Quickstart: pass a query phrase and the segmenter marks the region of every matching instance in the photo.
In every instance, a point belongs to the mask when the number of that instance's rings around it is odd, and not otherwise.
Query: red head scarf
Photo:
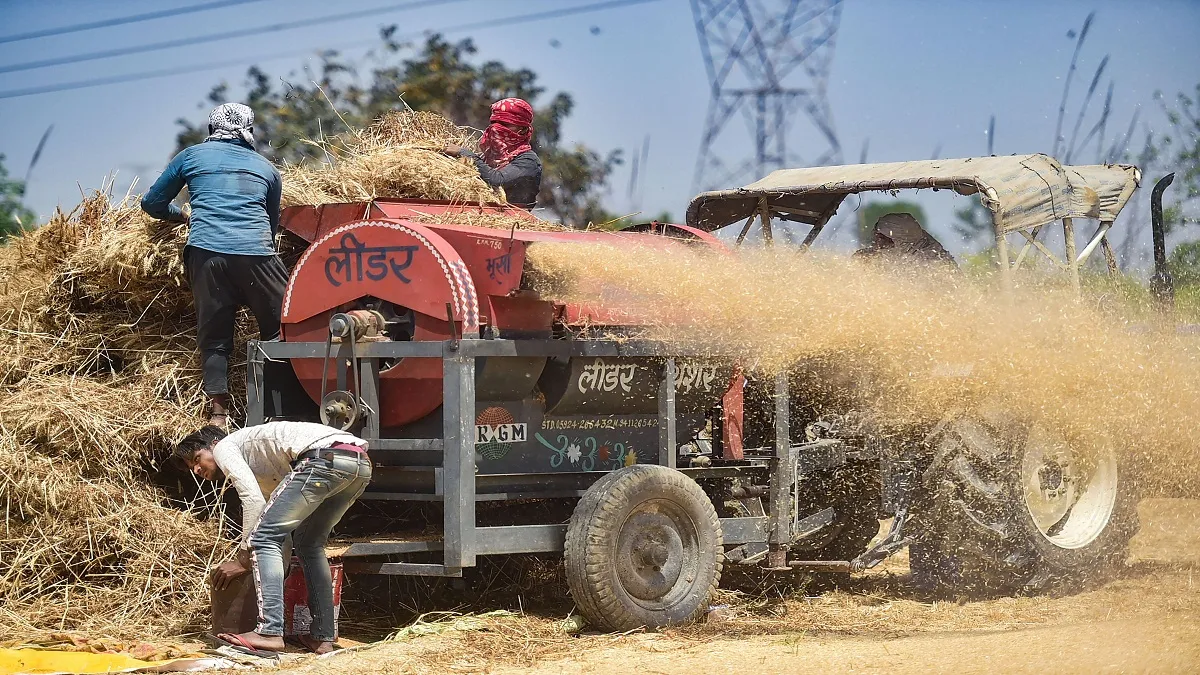
[[[502,168],[513,160],[516,156],[531,150],[532,126],[534,111],[528,102],[517,98],[509,98],[492,103],[490,122],[481,139],[480,144],[484,161],[494,168]],[[525,127],[523,134],[498,123],[510,124]]]

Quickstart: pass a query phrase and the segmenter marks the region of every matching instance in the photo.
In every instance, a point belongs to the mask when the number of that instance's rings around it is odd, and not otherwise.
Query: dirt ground
[[[1135,540],[1129,565],[1121,577],[1093,590],[1065,597],[1021,597],[969,602],[924,602],[907,589],[906,560],[900,555],[883,567],[825,590],[771,591],[760,597],[723,590],[716,601],[729,606],[703,624],[656,633],[566,635],[560,617],[518,613],[474,619],[459,616],[426,628],[428,633],[290,665],[286,670],[298,673],[435,673],[460,672],[564,674],[622,672],[656,674],[710,672],[801,673],[834,672],[898,673],[955,672],[1077,673],[1200,672],[1200,585],[1193,578],[1200,569],[1200,500],[1156,499],[1141,503],[1142,530]],[[481,606],[463,610],[482,612],[498,608]]]

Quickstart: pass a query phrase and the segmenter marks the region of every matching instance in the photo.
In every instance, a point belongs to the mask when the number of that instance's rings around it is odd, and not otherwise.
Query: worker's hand
[[[215,590],[223,590],[228,587],[233,580],[249,572],[251,568],[240,559],[219,564],[212,572],[212,585]]]
[[[454,145],[447,145],[443,148],[442,152],[447,155],[454,157],[460,157],[464,149],[460,146]]]

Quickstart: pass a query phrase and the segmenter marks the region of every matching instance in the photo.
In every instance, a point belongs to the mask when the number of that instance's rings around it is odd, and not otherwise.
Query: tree
[[[1188,225],[1200,224],[1197,207],[1200,196],[1200,84],[1196,84],[1194,98],[1181,91],[1178,95],[1176,108],[1169,106],[1162,92],[1155,92],[1154,97],[1161,107],[1168,124],[1163,131],[1156,133],[1147,128],[1141,149],[1135,152],[1128,150],[1118,155],[1124,161],[1137,165],[1143,172],[1143,186],[1133,202],[1126,207],[1122,219],[1126,222],[1124,239],[1120,245],[1118,257],[1127,264],[1134,258],[1135,247],[1143,247],[1150,227],[1148,197],[1153,186],[1165,173],[1174,172],[1177,176],[1164,196],[1163,222],[1167,234],[1178,232]],[[1130,135],[1134,128],[1131,124]]]
[[[337,52],[322,53],[319,73],[310,74],[314,82],[292,82],[270,75],[257,66],[248,69],[245,103],[255,110],[258,150],[275,162],[322,158],[322,149],[301,139],[321,139],[352,127],[361,127],[382,114],[403,107],[438,112],[460,125],[482,129],[487,127],[491,102],[508,97],[526,98],[536,108],[534,146],[543,162],[544,172],[539,202],[564,222],[578,227],[612,218],[601,206],[601,197],[612,169],[622,161],[618,150],[603,155],[581,144],[562,146],[561,126],[575,104],[569,94],[558,92],[539,105],[546,90],[537,84],[537,75],[529,69],[511,69],[498,61],[472,62],[477,50],[471,39],[450,43],[435,33],[408,59],[401,56],[413,48],[395,40],[396,25],[381,30],[382,44],[358,64],[345,62]],[[181,118],[177,144],[179,149],[203,140],[207,134],[206,121],[196,124]],[[228,100],[229,86],[222,82],[210,91],[206,103],[214,105]]]
[[[908,213],[918,220],[924,227],[928,221],[923,207],[915,202],[904,200],[890,200],[888,201],[874,201],[864,204],[858,212],[857,234],[859,245],[864,246],[870,245],[873,240],[873,228],[876,222],[881,216],[891,213]]]
[[[984,206],[977,197],[971,197],[969,205],[954,210],[955,221],[952,225],[952,229],[968,247],[982,239],[990,246],[994,238],[994,229],[992,212]]]
[[[1170,126],[1169,131],[1160,136],[1149,159],[1158,163],[1164,170],[1175,172],[1176,178],[1164,204],[1163,217],[1164,227],[1168,233],[1184,225],[1200,224],[1200,220],[1195,212],[1195,206],[1200,198],[1200,84],[1196,84],[1194,99],[1181,91],[1177,96],[1177,107],[1168,108],[1161,92],[1155,92],[1155,99],[1161,104]]]
[[[1169,262],[1170,269],[1175,282],[1182,285],[1200,285],[1200,241],[1192,241],[1179,244],[1172,250]]]
[[[24,206],[22,199],[25,191],[24,182],[8,178],[8,173],[4,165],[5,156],[0,153],[0,242],[6,241],[10,237],[32,227],[36,217],[34,213]]]

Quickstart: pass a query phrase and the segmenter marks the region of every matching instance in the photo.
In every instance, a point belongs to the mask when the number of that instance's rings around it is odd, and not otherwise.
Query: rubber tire
[[[964,595],[989,595],[1069,590],[1092,580],[1104,580],[1126,560],[1130,540],[1138,530],[1137,499],[1133,481],[1121,474],[1118,462],[1116,496],[1107,526],[1093,541],[1077,549],[1059,547],[1042,535],[1025,505],[1020,476],[1024,445],[1030,429],[1010,422],[964,416],[945,425],[928,439],[934,459],[924,475],[925,502],[914,518],[915,540],[910,546],[910,565],[916,585],[926,591]]]
[[[608,474],[590,488],[577,505],[568,524],[564,552],[566,576],[570,591],[579,611],[592,625],[617,631],[633,630],[641,627],[654,628],[691,622],[703,616],[720,579],[723,563],[723,542],[719,520],[710,499],[697,483],[680,472],[658,465],[633,465]],[[618,543],[622,527],[635,507],[651,499],[672,501],[690,520],[696,532],[696,563],[687,592],[668,606],[650,607],[636,600],[623,586],[618,575]],[[687,580],[688,569],[680,572],[681,580]]]

